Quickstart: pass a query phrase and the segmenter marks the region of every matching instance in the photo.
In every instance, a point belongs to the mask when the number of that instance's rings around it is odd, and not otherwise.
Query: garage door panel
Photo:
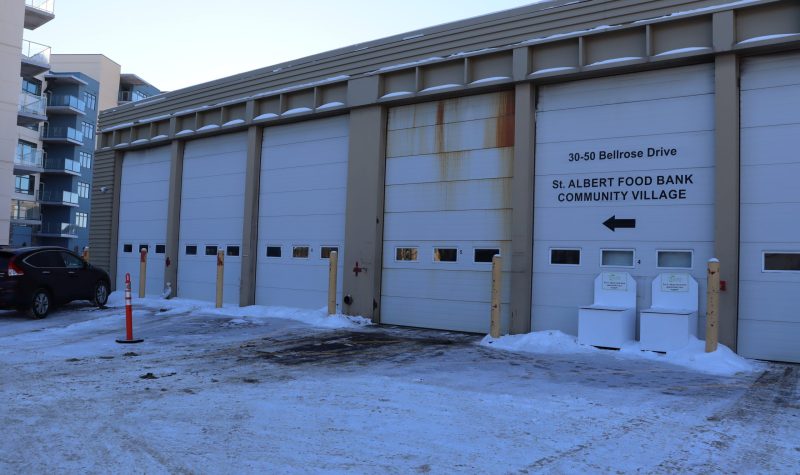
[[[749,204],[783,202],[800,203],[800,186],[798,186],[798,177],[800,177],[800,161],[788,164],[743,167],[741,177],[742,184],[741,201]],[[769,187],[758,186],[759,183],[770,183]]]
[[[593,285],[596,274],[546,274],[534,272],[533,277],[533,299],[534,305],[551,306],[573,305],[576,309],[580,306],[593,304]],[[569,301],[565,302],[565,295],[570,295]],[[539,318],[535,314],[534,319]]]
[[[762,281],[741,281],[740,286],[740,318],[750,320],[794,323],[800,325],[797,321],[800,307],[800,292],[798,292],[798,282]]]
[[[579,108],[618,103],[655,100],[674,97],[702,94],[714,94],[713,69],[711,65],[706,64],[682,68],[646,72],[633,75],[621,75],[568,83],[547,91],[539,97],[538,110],[545,111],[557,109]]]
[[[552,306],[538,305],[534,303],[532,307],[532,312],[534,316],[532,323],[532,331],[558,330],[570,335],[577,335],[578,327],[578,307],[572,306]]]
[[[418,269],[387,269],[383,276],[383,284],[392,293],[385,293],[386,296],[444,300],[456,300],[491,303],[491,271],[428,270],[420,273]],[[507,304],[510,300],[510,274],[504,274],[501,285],[501,302]]]
[[[454,240],[461,240],[468,235],[472,240],[493,241],[507,240],[510,233],[511,210],[471,210],[462,211],[395,213],[386,215],[384,223],[384,234],[395,240],[413,241]],[[476,229],[476,223],[481,225]]]
[[[789,54],[787,55],[771,55],[759,57],[750,57],[741,63],[741,88],[743,91],[752,89],[769,88],[778,86],[797,85],[797,69],[800,68],[800,56]]]
[[[280,241],[287,240],[299,243],[308,242],[311,236],[316,241],[323,241],[331,243],[340,242],[338,238],[344,234],[344,214],[331,215],[291,216],[270,216],[268,222],[262,219],[259,226],[259,240],[276,240]]]
[[[440,123],[454,123],[513,114],[513,95],[508,93],[498,95],[494,94],[470,96],[446,101],[431,102],[391,108],[388,115],[388,130],[395,130],[430,126]]]
[[[188,198],[183,201],[181,218],[189,220],[202,219],[219,219],[228,220],[232,216],[237,216],[241,221],[243,213],[243,208],[242,195],[228,195],[226,196],[214,196],[212,201],[207,198]]]
[[[167,199],[169,186],[167,180],[134,183],[130,183],[126,181],[124,191],[120,197],[120,201],[121,205],[130,204],[135,205],[140,202],[157,201],[163,201]]]
[[[749,90],[741,92],[741,106],[744,113],[741,117],[741,124],[742,128],[791,124],[797,124],[800,120],[800,112],[795,108],[785,107],[786,104],[800,104],[800,84],[789,86],[784,86],[777,88]]]
[[[779,164],[796,161],[793,151],[798,147],[798,137],[800,137],[800,124],[784,125],[741,129],[741,166],[749,166]]]
[[[265,161],[262,158],[262,170],[276,170],[300,167],[314,167],[327,164],[340,163],[346,163],[348,141],[347,137],[337,137],[313,142],[278,145],[272,145],[269,141],[267,136],[264,140],[264,147],[269,149],[269,159]],[[269,179],[269,174],[264,177]]]
[[[800,284],[800,272],[789,272],[773,271],[763,272],[763,255],[764,251],[773,252],[793,252],[800,253],[800,242],[742,242],[740,249],[740,273],[743,277],[743,280],[770,282],[794,282]]]
[[[244,181],[244,173],[221,173],[216,175],[192,178],[185,181],[182,185],[183,191],[187,197],[203,197],[198,199],[205,199],[213,197],[228,196],[238,196],[241,192],[237,189]]]
[[[332,189],[287,191],[276,193],[266,193],[262,195],[265,208],[262,215],[268,217],[274,216],[297,215],[301,216],[306,215],[336,214],[340,215],[346,201],[346,187]]]
[[[120,229],[128,225],[127,223],[146,221],[149,222],[155,222],[162,221],[166,224],[166,210],[164,206],[164,200],[150,200],[146,201],[132,202],[132,206],[126,206],[126,214],[125,221],[120,223]],[[164,230],[166,229],[166,225],[164,225]],[[159,227],[156,231],[160,231]],[[125,204],[120,205],[125,207]]]
[[[246,139],[247,133],[239,132],[194,140],[187,142],[184,155],[185,158],[190,158],[196,163],[204,165],[210,161],[219,168],[223,170],[228,170],[227,164],[222,167],[220,161],[215,159],[215,157],[223,157],[228,155],[236,157],[246,153],[247,143]],[[203,172],[204,167],[185,171],[190,178],[194,172]],[[231,163],[232,166],[236,167],[237,163]]]
[[[444,154],[414,155],[387,159],[386,168],[386,186],[419,183],[426,183],[511,177],[513,165],[513,148],[505,147],[503,148],[471,150]]]
[[[385,208],[387,212],[436,211],[471,210],[506,208],[511,208],[511,179],[486,179],[478,180],[387,186],[385,196]]]
[[[501,120],[497,118],[491,118],[464,122],[409,129],[394,130],[387,133],[387,147],[392,157],[433,154],[502,147],[507,146],[507,134],[502,133],[503,127],[513,127],[513,121]]]
[[[382,298],[381,323],[424,328],[481,333],[488,333],[490,321],[490,305],[486,303],[444,300],[420,300],[411,298],[386,296]],[[501,333],[507,333],[509,326],[509,313],[508,306],[502,306],[501,311]]]
[[[739,318],[739,335],[747,335],[745,339],[740,337],[737,350],[740,355],[747,357],[777,361],[800,362],[800,347],[797,343],[800,339],[800,323],[765,321],[757,321]]]
[[[791,217],[800,216],[800,203],[747,204],[743,203],[740,208],[742,224],[741,231],[741,242],[774,242],[797,243],[800,235],[799,222]]]
[[[712,114],[714,99],[713,95],[703,95],[653,101],[645,107],[640,103],[627,103],[574,110],[563,110],[537,113],[537,142],[544,143],[583,140],[606,139],[615,137],[647,136],[657,132],[667,134],[712,130],[713,124]],[[686,114],[687,110],[703,111],[696,114]],[[591,126],[578,127],[578,121]]]
[[[207,301],[213,301],[216,297],[216,285],[210,287],[207,282],[211,279],[216,283],[216,257],[202,256],[188,256],[180,262],[186,274],[181,278],[179,291],[182,298],[186,298]],[[223,302],[227,304],[239,304],[239,286],[241,274],[241,262],[226,257],[223,282]]]
[[[269,173],[264,176],[265,182],[262,183],[262,187],[267,190],[267,193],[279,193],[297,191],[298,185],[302,186],[304,190],[321,190],[330,189],[333,183],[339,183],[346,182],[347,172],[347,163],[322,163],[315,168],[316,172],[311,173],[307,167],[296,167],[277,169],[270,169]]]
[[[566,142],[537,143],[537,155],[549,158],[536,162],[537,175],[543,176],[564,173],[564,164],[570,164],[577,173],[614,173],[629,172],[633,169],[640,171],[651,171],[671,169],[678,160],[695,164],[694,168],[714,166],[714,144],[713,131],[697,131],[675,134],[652,133],[645,136],[625,137],[612,139],[574,140]],[[602,156],[614,157],[614,151],[642,153],[643,159],[631,158],[611,158],[601,159]],[[570,162],[570,153],[584,157],[594,151],[595,159]],[[672,156],[671,149],[676,149],[676,153]]]
[[[322,119],[317,119],[313,121],[313,126],[309,126],[309,122],[303,122],[275,127],[266,128],[264,132],[264,143],[271,147],[289,144],[297,144],[301,146],[307,142],[315,142],[322,141],[333,138],[343,138],[347,139],[349,133],[348,128],[348,121],[341,116]]]
[[[169,178],[170,164],[168,161],[164,161],[164,156],[162,155],[161,160],[157,162],[145,163],[133,163],[126,168],[127,177],[126,178],[126,185],[145,183],[168,183]],[[127,188],[122,190],[124,195],[127,191]],[[152,160],[158,157],[156,156],[151,157]]]
[[[243,218],[239,217],[219,218],[212,220],[203,217],[192,219],[187,218],[182,218],[182,224],[181,241],[194,244],[202,243],[213,244],[225,241],[232,241],[237,242],[241,241],[243,225]]]
[[[384,240],[383,251],[384,258],[383,263],[384,269],[416,269],[425,271],[454,269],[466,271],[490,271],[492,262],[474,262],[474,250],[479,249],[499,249],[501,256],[511,256],[511,241],[447,241],[443,240],[431,241],[394,241]],[[440,262],[434,261],[434,254],[435,248],[454,248],[458,250],[457,262]],[[399,261],[395,259],[396,248],[415,247],[418,251],[418,261]],[[510,259],[504,259],[502,266],[503,271],[511,271],[511,264]]]

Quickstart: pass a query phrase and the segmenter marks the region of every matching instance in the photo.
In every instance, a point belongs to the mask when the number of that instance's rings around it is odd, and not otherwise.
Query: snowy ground
[[[0,473],[634,473],[800,473],[800,397],[797,366],[748,362],[723,353],[711,362],[691,352],[670,359],[629,348],[619,352],[580,348],[564,334],[534,334],[493,340],[455,333],[377,327],[339,317],[327,319],[320,313],[280,309],[228,308],[218,311],[193,302],[145,300],[137,303],[135,336],[146,339],[139,345],[119,345],[113,340],[124,335],[122,308],[99,310],[76,303],[38,322],[8,311],[0,314]]]

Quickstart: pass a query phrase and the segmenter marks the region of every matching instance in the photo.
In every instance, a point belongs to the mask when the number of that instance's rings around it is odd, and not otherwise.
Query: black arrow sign
[[[636,228],[636,219],[617,219],[615,215],[603,222],[603,224],[613,232],[618,228]]]

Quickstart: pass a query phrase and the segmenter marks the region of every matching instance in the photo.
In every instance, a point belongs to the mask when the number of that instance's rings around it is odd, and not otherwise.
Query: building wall
[[[738,312],[739,192],[738,57],[800,50],[800,5],[789,1],[723,2],[629,2],[612,0],[536,5],[460,23],[430,28],[419,42],[400,45],[390,39],[371,43],[360,54],[344,49],[312,58],[318,68],[304,76],[291,65],[286,72],[257,71],[169,93],[154,102],[120,107],[103,114],[100,151],[114,162],[104,165],[109,172],[97,186],[113,186],[126,151],[172,143],[179,164],[183,145],[200,138],[246,130],[268,132],[272,126],[341,114],[350,115],[348,189],[346,225],[344,292],[354,303],[343,306],[344,311],[379,318],[384,231],[383,215],[386,142],[385,120],[390,107],[500,91],[515,91],[514,123],[514,142],[522,146],[514,152],[511,222],[511,329],[518,333],[531,329],[531,263],[536,264],[533,248],[531,205],[537,186],[531,177],[537,160],[536,139],[536,101],[541,91],[550,85],[641,72],[655,75],[681,67],[704,65],[708,87],[706,115],[713,117],[713,150],[704,149],[706,163],[713,162],[713,191],[704,187],[706,203],[713,198],[713,210],[707,213],[703,241],[713,240],[711,252],[723,262],[721,277],[728,286],[721,294],[720,341],[736,348]],[[93,240],[115,239],[116,227],[113,206],[108,219],[92,229]],[[252,216],[259,185],[248,181],[243,216]],[[252,275],[246,275],[243,267],[240,304],[252,304]],[[404,61],[392,66],[373,56],[371,49],[391,51]],[[474,53],[428,56],[434,52],[453,52],[468,45]],[[253,228],[244,225],[243,242],[253,241]],[[277,85],[294,84],[301,75],[308,82],[286,89]],[[247,163],[260,160],[250,146]],[[350,65],[331,66],[348,54]],[[302,69],[308,58],[292,63]],[[181,179],[173,177],[172,184],[179,188]],[[104,265],[113,266],[113,256]]]
[[[121,66],[102,54],[52,54],[51,59],[51,66],[53,71],[79,71],[99,81],[98,111],[116,107],[120,82]]]
[[[13,163],[17,142],[17,115],[20,86],[20,55],[23,33],[23,24],[25,8],[24,2],[17,0],[0,0],[0,59],[0,203],[10,203],[14,185],[13,172]],[[0,208],[0,244],[8,244],[10,228],[10,214],[8,209]]]

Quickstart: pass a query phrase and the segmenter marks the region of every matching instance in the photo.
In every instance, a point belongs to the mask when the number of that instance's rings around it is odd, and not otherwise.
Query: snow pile
[[[705,373],[722,376],[732,376],[736,374],[763,370],[763,364],[746,359],[736,354],[726,346],[719,344],[717,351],[705,354],[705,342],[696,338],[692,339],[688,345],[683,348],[663,354],[649,351],[642,351],[639,342],[631,342],[619,351],[602,350],[586,345],[579,344],[576,337],[554,330],[517,335],[508,335],[495,339],[488,335],[481,340],[480,345],[509,351],[546,354],[605,353],[626,359],[643,359],[663,362]]]
[[[325,308],[316,310],[282,307],[257,305],[242,307],[230,304],[224,304],[222,308],[215,308],[214,303],[210,302],[178,298],[166,300],[162,298],[147,297],[132,299],[133,308],[147,307],[160,309],[156,315],[165,316],[198,313],[236,318],[229,323],[236,324],[264,324],[266,320],[274,318],[299,321],[314,327],[334,329],[339,328],[350,328],[371,325],[371,321],[364,317],[339,314],[328,315]],[[124,307],[124,294],[120,292],[114,292],[109,296],[108,306],[113,308]]]

